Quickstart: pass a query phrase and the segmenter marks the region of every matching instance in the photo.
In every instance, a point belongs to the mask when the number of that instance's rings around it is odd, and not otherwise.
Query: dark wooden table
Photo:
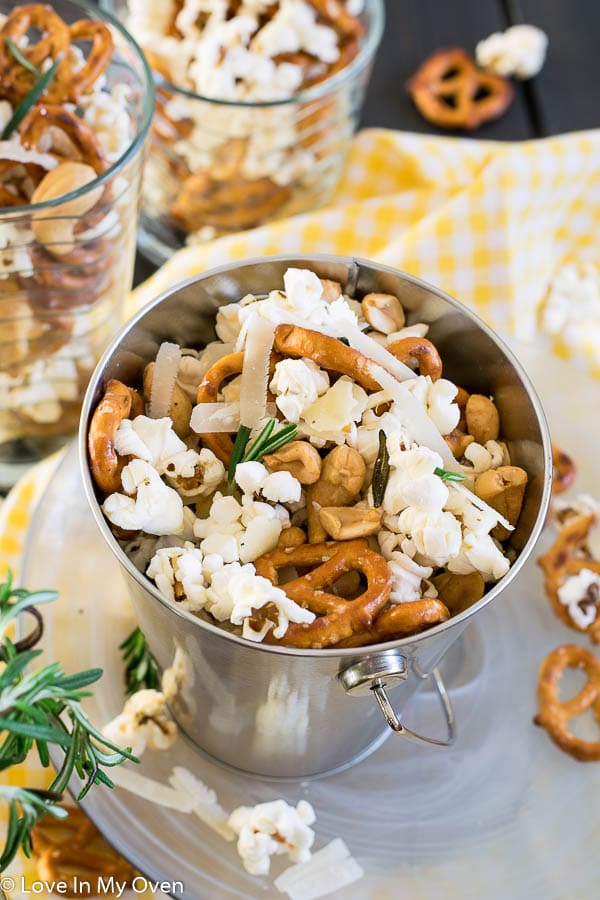
[[[548,56],[542,72],[530,82],[515,84],[515,100],[504,116],[476,132],[475,137],[498,140],[522,140],[600,126],[600,0],[385,0],[387,19],[383,38],[374,67],[361,123],[362,128],[376,126],[423,133],[445,133],[423,121],[403,87],[421,62],[433,51],[443,46],[461,46],[473,53],[477,42],[495,31],[504,30],[512,24],[525,23],[536,25],[544,30],[549,38]],[[136,284],[151,274],[155,267],[138,254],[135,277]]]

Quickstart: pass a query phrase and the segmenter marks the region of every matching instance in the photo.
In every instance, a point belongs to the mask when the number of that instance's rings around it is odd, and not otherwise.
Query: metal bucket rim
[[[146,593],[173,614],[220,639],[262,652],[287,656],[352,659],[412,645],[443,633],[468,620],[506,589],[527,561],[543,529],[550,500],[552,484],[552,454],[550,433],[541,402],[529,377],[520,362],[499,336],[469,308],[440,289],[417,277],[398,269],[355,256],[340,256],[333,254],[277,254],[243,259],[212,268],[177,283],[148,302],[121,327],[100,359],[89,382],[83,402],[78,437],[80,470],[87,501],[103,537],[120,564]],[[87,427],[95,392],[103,377],[106,366],[127,334],[154,308],[183,289],[220,274],[246,267],[261,265],[268,261],[291,265],[327,263],[351,267],[356,266],[396,276],[434,295],[470,319],[497,347],[516,372],[527,393],[541,433],[544,462],[544,475],[541,499],[535,522],[526,543],[508,572],[476,603],[461,613],[425,631],[395,640],[354,648],[309,649],[271,645],[249,641],[178,607],[160,593],[155,585],[133,565],[110,530],[98,502],[88,463],[87,448]]]

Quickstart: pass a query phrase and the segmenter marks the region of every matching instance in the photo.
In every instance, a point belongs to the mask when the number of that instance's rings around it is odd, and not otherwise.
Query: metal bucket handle
[[[413,742],[422,742],[439,746],[451,746],[456,738],[455,715],[445,686],[437,667],[430,673],[425,673],[415,670],[417,675],[424,680],[431,677],[444,714],[447,731],[446,739],[442,740],[418,734],[405,726],[393,708],[385,688],[406,680],[407,674],[406,660],[398,650],[384,652],[361,659],[339,673],[338,677],[347,694],[362,695],[372,692],[390,729],[395,733]]]

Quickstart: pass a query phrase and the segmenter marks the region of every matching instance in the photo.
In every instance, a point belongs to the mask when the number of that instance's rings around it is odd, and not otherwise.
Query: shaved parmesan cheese
[[[205,784],[186,768],[178,766],[174,768],[169,780],[171,785],[177,790],[184,792],[189,795],[194,804],[193,811],[206,825],[215,831],[226,840],[233,841],[237,835],[227,823],[229,814],[219,805],[215,792]]]
[[[508,530],[513,531],[514,527],[497,511],[464,485],[456,482],[448,482],[449,485],[462,495],[468,498],[475,507],[494,516],[499,524]]]
[[[439,431],[428,415],[425,409],[417,399],[397,381],[397,379],[382,367],[374,363],[371,367],[371,375],[392,398],[396,406],[394,413],[400,413],[402,420],[402,424],[409,433],[413,440],[437,452],[443,459],[445,468],[457,472],[462,470]]]
[[[174,387],[177,379],[181,358],[181,350],[178,344],[163,341],[156,356],[152,378],[152,383],[149,406],[149,417],[154,418],[168,417],[170,412]]]
[[[350,325],[347,321],[342,321],[337,329],[342,337],[344,337],[349,341],[351,346],[379,364],[394,375],[398,381],[404,381],[416,377],[416,373],[410,368],[400,361],[384,347],[375,340],[362,332],[359,328]]]
[[[196,434],[211,433],[232,433],[238,431],[240,424],[240,409],[238,403],[214,402],[210,403],[200,403],[193,408],[190,420],[190,427]]]
[[[313,854],[310,860],[290,867],[283,872],[274,882],[276,888],[282,893],[287,893],[291,900],[314,900],[340,889],[360,879],[364,874],[363,869],[352,857],[344,841],[338,838],[319,851]]]
[[[256,422],[264,418],[266,409],[271,351],[275,332],[275,325],[269,321],[257,315],[252,315],[248,324],[241,381],[240,404],[240,421],[242,425],[252,428]]]
[[[142,775],[131,769],[119,765],[111,770],[110,776],[115,785],[153,803],[185,813],[191,813],[194,809],[196,802],[194,796],[180,789],[176,789]]]

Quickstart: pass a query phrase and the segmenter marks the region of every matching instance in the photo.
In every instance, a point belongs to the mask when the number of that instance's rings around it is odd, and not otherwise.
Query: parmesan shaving
[[[319,851],[313,854],[310,860],[290,867],[283,872],[274,882],[276,888],[282,893],[287,893],[291,900],[314,900],[347,886],[363,877],[364,872],[360,865],[353,859],[347,846],[341,838],[332,841]]]
[[[480,510],[491,514],[496,517],[498,523],[508,530],[513,532],[514,528],[500,513],[471,491],[463,484],[455,482],[446,482],[459,493],[468,498],[471,503]]]
[[[242,425],[252,428],[257,422],[264,418],[266,410],[271,351],[275,332],[275,325],[269,321],[257,315],[252,315],[248,324],[244,354],[244,359],[241,380],[240,403],[240,421]]]
[[[190,420],[190,427],[196,434],[211,433],[232,433],[238,431],[240,424],[240,408],[237,402],[228,403],[224,402],[199,403],[193,408]]]
[[[190,813],[194,810],[196,802],[194,796],[182,790],[176,789],[142,775],[131,769],[119,766],[112,769],[110,777],[116,786],[150,802],[185,813]]]
[[[156,357],[153,371],[149,405],[149,417],[154,418],[168,417],[170,413],[173,392],[176,381],[181,360],[181,349],[177,344],[169,342],[162,342]]]
[[[461,468],[444,439],[422,405],[388,371],[378,364],[374,363],[371,367],[371,375],[392,398],[395,404],[394,414],[401,413],[402,423],[414,441],[435,451],[442,457],[446,469],[455,472],[460,472]]]
[[[337,328],[341,336],[346,338],[354,348],[379,364],[394,375],[398,381],[404,381],[416,377],[416,372],[400,361],[383,346],[374,339],[363,333],[360,329],[342,321]]]
[[[170,784],[177,790],[184,792],[189,795],[194,805],[192,810],[204,823],[227,841],[233,841],[237,835],[228,824],[228,815],[218,802],[215,792],[188,770],[179,766],[174,768],[169,780]]]

